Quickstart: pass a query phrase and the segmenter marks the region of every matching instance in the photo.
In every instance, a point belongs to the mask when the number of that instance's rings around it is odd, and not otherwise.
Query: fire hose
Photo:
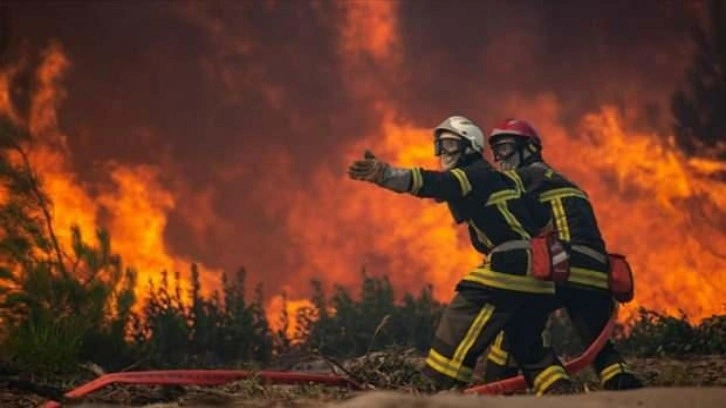
[[[358,389],[354,382],[344,377],[335,375],[269,371],[225,370],[160,370],[154,371],[121,372],[105,374],[64,394],[66,399],[78,399],[112,384],[159,385],[222,385],[233,381],[251,378],[256,378],[268,383],[289,385],[314,383],[327,386],[346,387],[352,389]],[[575,373],[580,371],[591,363],[610,337],[614,328],[617,315],[616,308],[599,335],[580,356],[565,363],[565,369],[570,373]],[[528,387],[523,375],[514,377],[487,384],[474,386],[463,391],[467,394],[499,394],[510,393],[523,390]],[[54,401],[46,401],[40,408],[61,408],[61,403]]]

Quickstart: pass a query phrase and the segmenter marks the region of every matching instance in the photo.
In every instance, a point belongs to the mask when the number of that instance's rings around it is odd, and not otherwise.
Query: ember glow
[[[502,117],[515,116],[532,121],[544,136],[544,158],[589,192],[610,251],[627,254],[636,274],[636,299],[624,309],[628,320],[639,305],[674,315],[682,309],[694,322],[726,310],[726,194],[723,177],[726,164],[703,157],[687,157],[673,144],[668,125],[668,96],[680,83],[691,48],[680,15],[700,12],[693,2],[659,8],[671,28],[651,32],[640,23],[640,13],[651,16],[653,6],[634,11],[622,27],[583,28],[579,18],[532,7],[484,5],[468,13],[449,13],[424,0],[413,2],[289,2],[147,5],[139,12],[116,5],[75,6],[80,26],[90,34],[81,38],[59,23],[53,36],[27,32],[40,38],[41,61],[32,67],[27,58],[5,63],[0,71],[0,113],[22,120],[11,91],[31,66],[34,79],[27,126],[39,141],[31,156],[54,202],[54,223],[66,244],[70,225],[77,222],[87,238],[101,225],[110,229],[113,248],[141,273],[140,282],[158,278],[161,269],[188,274],[190,262],[200,260],[206,290],[218,289],[220,272],[245,265],[252,283],[264,283],[270,321],[276,326],[282,307],[281,291],[287,293],[290,318],[298,307],[309,305],[309,279],[320,278],[328,289],[335,284],[356,288],[361,265],[371,274],[387,274],[400,294],[433,283],[436,298],[447,301],[457,280],[480,261],[463,230],[453,225],[447,207],[346,179],[345,164],[368,148],[395,165],[435,167],[430,129],[450,114],[466,114],[486,129]],[[98,27],[82,26],[97,17],[129,36],[108,37],[114,43],[100,50],[86,41]],[[614,6],[599,14],[613,23],[624,21]],[[154,23],[136,31],[137,13],[154,17]],[[574,5],[567,13],[591,13]],[[40,17],[38,27],[56,27]]]

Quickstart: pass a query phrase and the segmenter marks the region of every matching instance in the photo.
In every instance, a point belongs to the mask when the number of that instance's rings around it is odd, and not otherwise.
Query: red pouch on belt
[[[570,268],[569,261],[569,256],[561,242],[554,232],[551,236],[550,242],[552,265],[552,281],[559,283],[566,282],[569,277]]]
[[[608,254],[609,262],[609,283],[611,292],[614,298],[619,302],[626,303],[632,300],[634,296],[634,281],[631,268],[624,255],[612,253]]]
[[[532,275],[536,278],[543,280],[558,282],[562,282],[566,281],[569,275],[569,267],[568,256],[563,246],[556,236],[556,232],[547,232],[532,238],[531,243],[532,257],[531,261],[532,267]]]

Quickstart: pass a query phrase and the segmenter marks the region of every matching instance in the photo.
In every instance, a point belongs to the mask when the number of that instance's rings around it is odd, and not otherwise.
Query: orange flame
[[[112,250],[121,255],[126,265],[133,266],[138,273],[138,293],[142,296],[147,281],[159,282],[161,270],[187,272],[192,261],[188,258],[171,254],[164,241],[164,234],[168,213],[175,205],[174,195],[159,182],[158,169],[150,166],[126,166],[110,163],[105,166],[111,180],[110,185],[101,186],[102,193],[97,196],[90,193],[92,186],[82,184],[72,169],[66,137],[60,130],[57,121],[57,110],[64,96],[64,91],[59,83],[70,64],[61,46],[55,42],[44,52],[42,60],[35,72],[36,87],[33,92],[27,122],[22,121],[10,98],[10,85],[17,69],[0,71],[0,111],[29,130],[35,139],[29,153],[32,166],[41,179],[44,188],[52,200],[52,222],[62,247],[69,251],[71,247],[71,225],[78,225],[84,237],[91,239],[99,227],[105,226],[112,236]],[[219,286],[217,279],[219,271],[201,267],[204,290],[210,290]],[[109,212],[108,222],[102,225],[99,219],[100,212]],[[181,288],[186,290],[189,286],[185,279]]]
[[[498,108],[503,117],[513,115],[532,121],[544,135],[546,159],[582,186],[591,197],[610,250],[627,254],[636,271],[636,300],[625,309],[629,319],[637,305],[673,314],[682,309],[695,321],[724,310],[726,270],[722,248],[726,247],[726,191],[723,183],[715,179],[725,164],[704,159],[687,159],[665,138],[633,129],[631,116],[623,119],[615,108],[606,107],[582,117],[576,130],[561,125],[559,103],[553,96],[512,97]],[[284,200],[279,200],[280,191],[272,188],[290,171],[283,155],[268,176],[257,194],[270,198],[267,208],[279,215],[291,239],[288,253],[301,254],[300,266],[280,284],[289,289],[288,314],[309,303],[305,298],[308,279],[317,275],[329,283],[351,286],[359,283],[358,262],[374,273],[385,271],[399,291],[417,289],[432,282],[437,299],[447,301],[457,280],[481,259],[471,248],[464,231],[454,226],[446,207],[348,180],[343,169],[322,166],[311,174],[309,186],[287,190]],[[59,131],[56,114],[64,95],[58,83],[70,65],[59,45],[51,46],[36,73],[37,88],[32,96],[29,128],[40,141],[31,156],[54,202],[54,223],[63,243],[68,245],[70,224],[77,223],[87,238],[102,224],[110,228],[114,249],[141,272],[140,283],[156,278],[161,269],[186,271],[191,260],[171,252],[163,237],[169,214],[177,204],[177,196],[160,182],[158,167],[106,164],[110,182],[97,194],[77,179],[63,133]],[[434,118],[424,126],[407,120],[395,106],[381,80],[405,79],[399,30],[397,2],[381,2],[349,2],[339,4],[340,18],[338,54],[345,84],[361,105],[373,107],[378,116],[376,134],[358,134],[360,142],[345,147],[345,160],[354,159],[368,146],[384,159],[401,166],[436,167],[432,152],[430,127],[444,118]],[[0,72],[0,111],[17,121],[20,116],[10,99],[10,83],[20,68],[12,67]],[[267,310],[272,327],[277,328],[283,298],[271,297]],[[217,288],[218,271],[202,268],[207,290]],[[100,222],[104,211],[110,214],[108,221]]]
[[[576,132],[566,130],[559,122],[559,104],[553,96],[544,95],[528,99],[513,97],[501,107],[502,113],[531,120],[544,135],[546,159],[585,189],[593,201],[609,250],[627,254],[636,272],[636,300],[625,307],[624,320],[632,319],[637,306],[643,306],[670,314],[683,310],[694,321],[725,311],[726,287],[726,255],[717,251],[726,246],[726,186],[708,175],[724,168],[724,164],[703,159],[687,159],[667,140],[657,135],[633,131],[613,107],[604,107],[583,117]],[[323,275],[327,281],[353,286],[358,280],[354,262],[359,262],[388,273],[395,286],[402,290],[413,290],[428,282],[434,283],[435,297],[444,301],[449,300],[454,284],[481,259],[470,247],[466,236],[454,226],[444,206],[385,191],[348,180],[342,170],[321,169],[314,175],[311,189],[293,191],[284,215],[298,252],[305,255],[304,267],[290,278],[295,288],[303,284],[306,277]],[[422,129],[405,122],[386,98],[385,92],[372,76],[359,66],[362,53],[375,62],[375,68],[391,78],[404,71],[397,65],[398,36],[394,2],[357,4],[345,10],[340,49],[351,91],[371,101],[381,114],[379,134],[361,135],[361,142],[349,147],[346,159],[357,157],[365,147],[370,147],[383,158],[398,165],[434,167],[430,129]],[[352,35],[363,31],[376,35]]]

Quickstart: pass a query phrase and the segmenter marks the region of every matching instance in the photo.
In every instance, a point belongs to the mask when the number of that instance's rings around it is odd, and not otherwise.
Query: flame
[[[607,105],[580,118],[575,126],[563,124],[560,102],[552,95],[503,98],[491,115],[520,117],[533,121],[545,138],[545,158],[589,193],[610,250],[627,254],[636,271],[636,300],[625,308],[625,319],[629,319],[638,305],[672,314],[681,309],[696,321],[723,310],[725,268],[724,264],[726,195],[721,178],[726,168],[723,163],[700,158],[685,158],[666,136],[642,131],[638,100],[628,100],[623,113]],[[304,176],[307,184],[283,190],[280,185],[290,185],[293,159],[282,150],[256,185],[255,196],[266,198],[262,211],[279,219],[287,234],[282,253],[291,272],[276,284],[287,289],[289,316],[306,304],[308,278],[321,277],[327,285],[357,286],[361,264],[372,274],[386,272],[399,292],[416,290],[432,282],[436,298],[447,302],[457,281],[482,258],[470,246],[465,231],[453,224],[446,206],[393,193],[346,179],[342,160],[325,163]],[[59,83],[71,65],[59,44],[50,46],[35,73],[37,86],[32,95],[27,126],[40,142],[32,151],[32,159],[54,202],[53,220],[62,242],[68,245],[70,224],[77,223],[87,238],[101,225],[109,227],[114,247],[127,263],[140,269],[140,283],[156,278],[161,269],[186,271],[191,259],[173,253],[163,238],[170,214],[180,204],[179,194],[161,183],[159,167],[107,163],[102,167],[109,180],[100,186],[83,184],[73,169],[65,134],[59,130],[57,112],[65,93]],[[431,127],[444,118],[432,118],[424,125],[405,116],[392,95],[416,67],[405,66],[398,14],[399,2],[337,2],[339,74],[345,90],[361,108],[373,110],[371,130],[356,135],[358,142],[344,146],[340,159],[353,160],[367,147],[386,160],[401,166],[436,167],[431,144]],[[481,51],[486,56],[507,53],[492,70],[495,75],[511,71],[510,61],[529,63],[528,54],[510,44],[534,48],[534,38],[513,34]],[[285,107],[286,90],[265,82],[262,68],[246,79],[238,79],[232,70],[223,70],[222,81],[260,87],[273,108]],[[10,100],[12,79],[24,66],[20,64],[0,70],[0,112],[20,122],[19,110]],[[201,235],[209,225],[201,219],[213,216],[211,189],[199,200],[194,229]],[[225,46],[224,55],[255,55],[251,40],[244,38]],[[267,316],[275,329],[282,309],[282,299],[274,288],[267,304]],[[202,267],[206,290],[217,288],[218,271]],[[214,41],[222,41],[225,33],[221,22],[204,20],[199,24],[212,24]],[[487,90],[470,89],[470,101],[487,100]],[[488,124],[474,117],[485,130]]]
[[[311,301],[305,298],[295,299],[287,299],[281,295],[274,295],[267,303],[265,309],[267,319],[272,330],[278,332],[284,330],[285,337],[289,339],[293,339],[298,329],[298,324],[296,317],[298,310],[305,308],[312,308],[314,307]],[[287,319],[286,326],[282,319],[283,311],[287,314]]]
[[[609,250],[626,254],[636,273],[636,299],[625,307],[620,319],[630,321],[639,305],[673,315],[681,310],[694,321],[725,311],[726,285],[726,255],[717,251],[726,246],[726,186],[712,175],[724,169],[724,164],[704,159],[687,159],[666,137],[636,130],[634,110],[627,110],[624,118],[616,108],[605,106],[582,117],[577,127],[570,129],[559,123],[560,105],[554,96],[545,94],[527,98],[514,95],[500,107],[502,117],[511,115],[532,121],[542,132],[545,142],[545,159],[581,186],[590,196]],[[480,261],[462,230],[454,226],[445,206],[386,191],[347,179],[343,169],[322,168],[313,175],[310,189],[292,191],[283,214],[289,234],[295,238],[292,249],[303,256],[302,266],[288,281],[298,289],[307,277],[322,276],[327,281],[347,286],[357,284],[356,261],[377,272],[386,272],[399,291],[414,290],[429,282],[433,284],[435,298],[447,302],[456,282]],[[371,148],[382,158],[397,165],[434,168],[430,128],[421,128],[407,121],[387,99],[385,89],[370,71],[380,71],[389,76],[398,76],[403,72],[396,57],[400,48],[394,3],[373,2],[349,7],[344,15],[340,48],[350,91],[370,101],[381,115],[377,132],[360,136],[361,141],[348,146],[345,159],[358,157],[364,148]],[[361,68],[362,53],[376,64],[367,71]],[[368,13],[361,13],[358,7],[371,7]],[[363,30],[373,35],[352,35]],[[431,118],[436,123],[444,118]]]
[[[57,111],[66,93],[59,83],[71,65],[59,43],[52,43],[45,51],[34,75],[36,85],[33,91],[27,121],[22,120],[10,97],[10,86],[14,76],[21,69],[17,67],[0,72],[0,111],[31,132],[35,140],[29,151],[30,162],[42,181],[43,187],[52,200],[52,223],[61,245],[66,251],[71,249],[71,225],[78,225],[83,236],[88,240],[95,236],[96,230],[101,227],[108,229],[112,238],[112,250],[121,255],[125,265],[134,267],[138,274],[137,295],[143,296],[148,281],[159,282],[162,270],[187,272],[192,262],[190,258],[172,254],[165,243],[164,234],[169,212],[175,207],[175,197],[159,180],[159,169],[149,166],[108,163],[102,167],[107,171],[110,181],[104,185],[93,186],[82,183],[72,168],[71,155],[66,143],[66,135],[59,129]],[[202,283],[206,293],[219,286],[219,271],[201,266]],[[191,287],[183,275],[182,290]],[[104,213],[108,214],[108,221],[101,224],[100,217]],[[93,189],[100,190],[101,194],[92,194]]]

